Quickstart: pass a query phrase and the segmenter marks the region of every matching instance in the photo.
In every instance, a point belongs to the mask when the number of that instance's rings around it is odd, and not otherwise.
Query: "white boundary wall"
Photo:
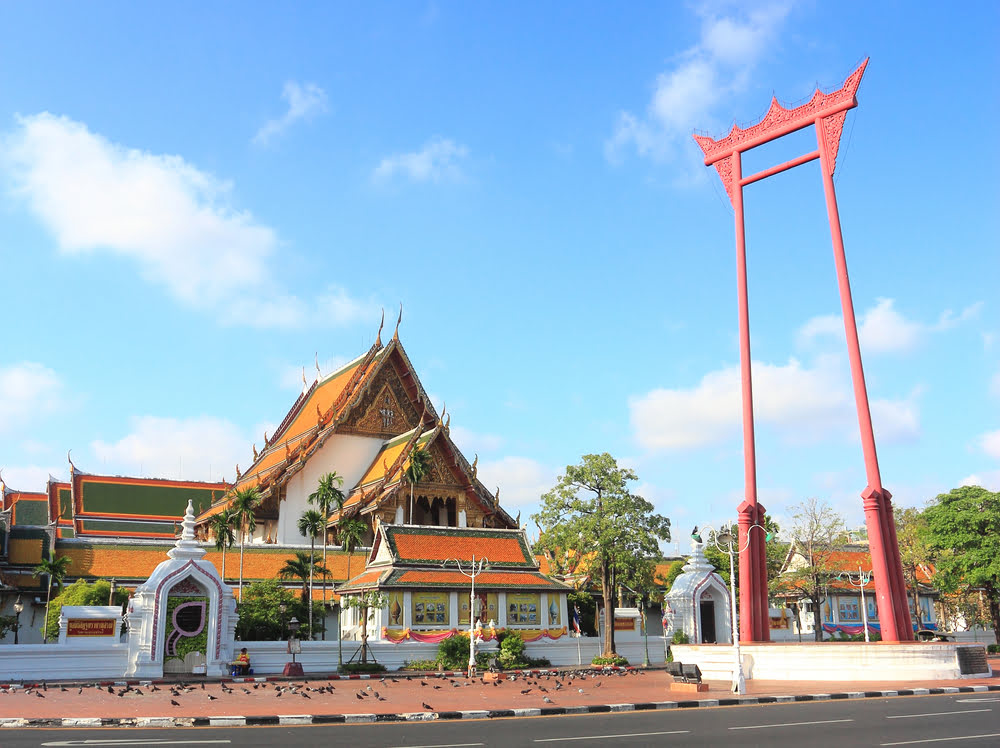
[[[66,644],[20,644],[16,646],[0,647],[0,678],[4,681],[18,681],[110,679],[122,679],[128,662],[128,644],[112,644],[101,647]]]
[[[989,674],[961,675],[956,650],[968,644],[939,643],[897,644],[829,643],[814,643],[795,644],[741,645],[743,664],[746,679],[774,680],[851,681],[932,680],[982,677]],[[732,646],[708,645],[672,645],[672,651],[675,661],[698,664],[707,679],[730,679],[734,662]]]

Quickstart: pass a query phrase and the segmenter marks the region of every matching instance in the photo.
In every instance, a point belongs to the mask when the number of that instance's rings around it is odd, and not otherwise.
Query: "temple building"
[[[238,584],[239,533],[229,552],[217,550],[211,519],[232,505],[235,492],[255,487],[262,499],[255,512],[255,528],[244,537],[243,583],[278,578],[281,567],[311,545],[296,526],[324,474],[334,473],[342,480],[343,506],[330,515],[326,535],[315,544],[319,554],[324,538],[331,546],[327,560],[332,585],[323,593],[317,583],[312,596],[331,604],[339,598],[331,586],[346,583],[345,594],[365,588],[370,574],[377,588],[402,592],[393,599],[406,614],[393,619],[393,607],[387,608],[382,623],[388,631],[396,630],[394,621],[419,630],[428,620],[417,621],[412,597],[422,588],[411,580],[436,573],[417,562],[435,564],[443,552],[460,559],[488,556],[495,567],[490,585],[483,579],[484,604],[492,619],[539,629],[566,626],[565,586],[541,574],[523,532],[477,475],[477,458],[470,462],[451,439],[450,416],[435,411],[399,339],[398,327],[386,345],[378,334],[370,350],[336,371],[308,382],[272,436],[266,435],[259,450],[254,444],[245,471],[237,465],[235,482],[196,482],[90,474],[70,462],[69,482],[53,479],[39,492],[17,491],[0,481],[0,614],[10,614],[16,597],[22,597],[21,641],[38,641],[45,600],[44,581],[31,574],[35,565],[52,556],[70,558],[66,582],[114,578],[119,587],[134,588],[145,581],[176,540],[188,501],[195,507],[197,539],[207,545],[205,559],[216,566],[230,585]],[[443,612],[436,597],[433,624],[440,628],[439,611],[451,627],[465,620],[453,591],[459,586],[455,568],[423,586],[424,593],[451,595]],[[338,548],[337,525],[345,517],[363,521],[363,550],[349,555]],[[514,619],[491,609],[516,590],[527,594],[523,622],[520,599]],[[421,462],[423,475],[411,483],[413,461]],[[430,554],[421,560],[411,552],[414,542]],[[414,538],[419,530],[422,540],[399,543],[400,538]],[[299,590],[301,583],[287,579],[285,586]]]

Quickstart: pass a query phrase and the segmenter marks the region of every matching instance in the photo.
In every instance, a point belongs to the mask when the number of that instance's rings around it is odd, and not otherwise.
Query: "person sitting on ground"
[[[249,674],[250,666],[250,659],[246,648],[244,646],[241,650],[235,662],[239,665],[241,675],[245,675]]]

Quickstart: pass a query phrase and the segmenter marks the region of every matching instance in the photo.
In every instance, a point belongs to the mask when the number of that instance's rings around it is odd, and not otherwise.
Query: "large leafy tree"
[[[315,567],[315,544],[316,536],[325,531],[326,521],[323,515],[317,509],[307,509],[300,517],[297,523],[299,532],[310,539],[311,547],[309,558],[309,598],[312,599],[313,585],[313,574]],[[309,615],[309,622],[310,632],[312,629],[312,606],[310,606]]]
[[[256,528],[256,521],[255,512],[262,500],[259,490],[256,486],[237,489],[233,495],[232,503],[230,508],[240,532],[239,600],[242,601],[243,575],[244,544],[247,533],[252,533]]]
[[[831,581],[839,571],[833,562],[833,555],[845,537],[845,527],[843,519],[827,502],[814,498],[809,498],[793,508],[792,521],[788,532],[796,552],[786,574],[782,576],[782,583],[799,592],[813,602],[814,633],[816,641],[821,641],[823,633],[821,607],[826,600],[826,591]]]
[[[309,618],[308,602],[295,595],[291,590],[285,589],[277,580],[269,579],[248,584],[244,598],[239,607],[239,618],[236,631],[238,638],[244,641],[284,640],[289,634],[287,625],[293,616],[302,622]],[[303,623],[299,631],[301,637],[310,636],[307,623]],[[285,611],[279,614],[282,605],[286,606]],[[308,564],[308,557],[303,554]],[[320,607],[316,603],[313,607]]]
[[[47,589],[45,620],[47,623],[53,583],[55,584],[61,593],[62,583],[66,576],[72,560],[67,556],[49,557],[33,568],[32,572],[36,577],[47,576]],[[43,621],[43,643],[47,643],[49,635],[47,624]]]
[[[323,552],[322,567],[327,568],[327,551],[328,547],[326,527],[329,523],[331,513],[336,509],[342,510],[346,498],[341,488],[343,484],[343,478],[334,471],[320,476],[316,491],[309,495],[308,499],[309,503],[315,505],[322,516],[324,521],[323,540]],[[327,572],[323,574],[323,604],[325,609],[327,598]]]
[[[285,563],[278,573],[280,579],[298,579],[302,585],[300,596],[303,603],[307,603],[309,599],[309,581],[312,573],[326,574],[326,567],[312,561],[309,554],[300,551],[295,553],[294,558],[286,559]]]
[[[430,472],[432,461],[429,451],[425,449],[415,448],[411,452],[409,459],[409,464],[404,473],[406,478],[410,485],[410,494],[409,513],[408,520],[409,524],[413,524],[414,494],[415,488]]]
[[[917,572],[919,567],[929,562],[931,553],[926,541],[926,521],[921,511],[914,507],[896,508],[894,513],[901,563],[905,581],[912,596],[913,609],[920,617],[919,594],[919,586]]]
[[[935,583],[943,592],[981,590],[985,598],[996,637],[1000,644],[1000,493],[995,493],[978,486],[965,486],[937,496],[922,514],[927,524],[924,535],[929,548],[935,555],[936,568]]]
[[[227,508],[212,517],[210,521],[210,526],[215,538],[215,549],[222,552],[222,561],[221,575],[224,581],[226,577],[226,549],[231,548],[235,540],[235,534],[233,528],[236,522],[236,518],[231,509]]]
[[[614,628],[615,591],[624,580],[635,582],[644,564],[660,555],[659,542],[670,540],[670,520],[654,512],[652,504],[629,489],[629,482],[638,479],[633,470],[620,467],[610,453],[584,455],[580,464],[569,466],[553,488],[542,496],[542,510],[532,517],[541,529],[540,546],[561,555],[567,553],[584,559],[600,582],[605,614],[603,656],[615,655]]]

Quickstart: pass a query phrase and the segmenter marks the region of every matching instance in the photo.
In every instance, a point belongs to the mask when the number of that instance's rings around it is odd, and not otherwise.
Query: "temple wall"
[[[326,441],[323,447],[306,462],[302,469],[291,478],[286,486],[286,499],[280,503],[277,543],[309,545],[309,540],[299,533],[296,525],[303,512],[309,508],[308,496],[315,491],[321,476],[334,471],[344,479],[342,489],[346,495],[362,476],[382,447],[383,440],[379,438],[335,434]]]

